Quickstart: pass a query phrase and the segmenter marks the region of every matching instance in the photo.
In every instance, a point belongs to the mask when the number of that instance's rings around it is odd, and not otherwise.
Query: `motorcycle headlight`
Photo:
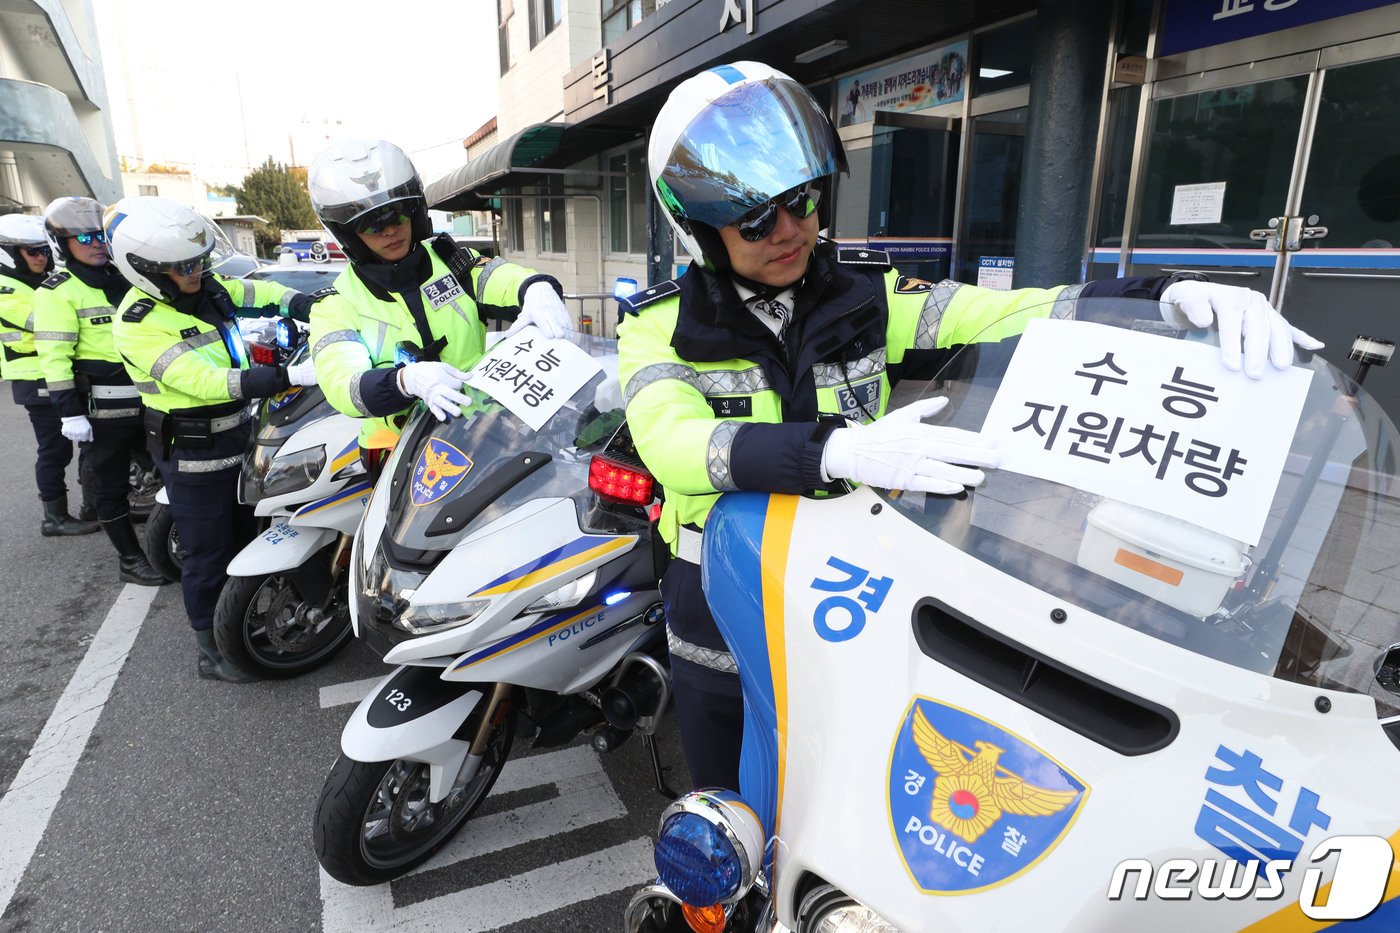
[[[533,612],[548,612],[575,606],[591,591],[596,581],[597,571],[595,569],[547,594],[529,605],[524,611],[528,613]]]
[[[410,606],[393,621],[394,626],[411,634],[425,634],[440,631],[470,623],[490,604],[490,600],[469,600],[459,602]]]
[[[762,864],[765,836],[756,814],[737,794],[729,791],[712,790],[692,792],[678,799],[663,812],[654,855],[659,878],[683,903],[696,907],[705,907],[733,901],[743,896],[752,885]]]
[[[804,897],[798,911],[795,933],[902,933],[897,928],[848,895],[831,885],[823,885],[814,889]]]
[[[283,495],[312,485],[325,466],[326,458],[324,445],[274,457],[263,479],[262,492],[264,497]]]

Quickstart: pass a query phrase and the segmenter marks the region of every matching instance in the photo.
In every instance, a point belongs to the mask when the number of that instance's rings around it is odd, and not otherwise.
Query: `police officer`
[[[130,515],[128,497],[131,454],[143,446],[140,399],[112,343],[112,315],[130,286],[110,262],[102,226],[103,205],[86,197],[63,197],[50,202],[43,215],[50,246],[66,267],[43,281],[34,296],[35,338],[42,373],[60,418],[63,436],[84,446],[83,480],[94,487],[97,516],[119,555],[120,580],[141,585],[160,586],[167,580],[149,564],[142,551]]]
[[[52,250],[46,238],[41,216],[11,214],[0,218],[0,375],[11,383],[14,402],[26,408],[39,447],[34,472],[43,509],[42,536],[66,536],[96,533],[99,523],[74,519],[69,513],[65,473],[72,458],[72,442],[62,434],[60,417],[51,403],[48,390],[42,378],[33,338],[34,324],[32,306],[33,293],[53,269]]]
[[[320,384],[334,407],[349,415],[363,418],[359,444],[372,470],[396,441],[414,398],[422,399],[440,421],[457,414],[469,400],[461,391],[464,373],[483,353],[486,319],[515,320],[513,330],[534,323],[546,337],[561,337],[574,328],[557,280],[497,258],[487,259],[443,236],[433,238],[421,179],[404,151],[384,140],[345,140],[317,156],[308,173],[309,194],[319,219],[335,236],[351,263],[333,285],[333,292],[317,301],[311,313],[311,338]]]
[[[763,64],[742,62],[710,69],[679,84],[657,116],[649,143],[648,168],[655,194],[694,262],[678,281],[663,283],[624,301],[619,334],[619,369],[631,431],[643,460],[667,491],[659,526],[675,557],[662,580],[678,718],[687,762],[696,785],[737,788],[742,708],[736,667],[705,603],[700,581],[700,541],[707,514],[720,492],[744,490],[797,494],[835,491],[839,480],[939,494],[954,494],[983,480],[981,469],[997,465],[997,454],[978,434],[922,424],[945,400],[922,400],[884,416],[891,388],[900,377],[928,367],[953,345],[1003,338],[1021,330],[1030,316],[1072,315],[1075,296],[1133,295],[1162,299],[1165,315],[1203,327],[1219,316],[1225,363],[1238,370],[1243,336],[1246,370],[1261,374],[1265,355],[1280,369],[1292,364],[1293,341],[1311,349],[1321,345],[1290,326],[1256,292],[1193,281],[1128,279],[1057,288],[994,291],[947,281],[936,285],[900,276],[877,249],[839,248],[819,238],[826,184],[845,162],[829,118],[800,84]],[[985,328],[1019,310],[1012,326]]]
[[[238,682],[254,679],[221,657],[212,634],[213,613],[229,562],[255,531],[251,510],[236,501],[242,459],[251,435],[248,400],[273,395],[290,386],[314,384],[313,366],[250,366],[236,319],[238,306],[305,310],[311,299],[274,282],[227,279],[211,271],[234,250],[217,226],[192,209],[165,198],[144,196],[125,198],[108,209],[105,228],[117,267],[134,286],[120,306],[114,329],[115,344],[142,398],[148,447],[162,474],[184,553],[181,578],[184,602],[200,652],[200,677]]]

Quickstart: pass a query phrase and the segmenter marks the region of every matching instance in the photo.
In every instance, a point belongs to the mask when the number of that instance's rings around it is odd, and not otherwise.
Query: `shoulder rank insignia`
[[[155,303],[153,299],[149,298],[142,298],[133,303],[122,315],[122,321],[130,323],[139,323],[154,307]]]
[[[843,264],[889,267],[891,263],[887,252],[866,246],[852,246],[850,247],[838,247],[836,254],[837,261]]]
[[[67,271],[56,271],[49,276],[41,283],[40,287],[50,289],[56,288],[71,277],[71,273]]]
[[[327,297],[338,294],[337,290],[332,286],[325,286],[308,294],[309,298],[313,303]]]
[[[896,282],[894,290],[896,294],[924,293],[931,290],[933,286],[932,282],[918,278],[900,275]]]
[[[641,310],[650,305],[679,294],[680,286],[676,280],[669,280],[639,291],[631,296],[618,299],[620,310],[624,313],[638,314]]]
[[[11,287],[5,286],[0,286],[0,295],[7,294],[11,294],[15,293],[15,289]]]

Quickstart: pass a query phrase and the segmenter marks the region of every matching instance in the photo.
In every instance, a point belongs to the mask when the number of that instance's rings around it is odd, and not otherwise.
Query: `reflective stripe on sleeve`
[[[328,345],[338,342],[347,341],[352,341],[361,342],[360,334],[354,330],[346,329],[329,333],[323,336],[316,344],[313,348],[312,353],[313,357]]]
[[[944,280],[933,287],[926,297],[920,319],[916,327],[913,349],[936,349],[938,333],[943,315],[961,284],[950,280]]]
[[[75,343],[78,339],[78,332],[35,331],[34,338],[38,340]]]
[[[744,423],[736,420],[725,420],[719,422],[709,438],[707,453],[707,466],[708,478],[716,490],[720,492],[735,491],[739,488],[733,484],[730,465],[733,437]]]
[[[361,385],[365,372],[364,371],[356,373],[351,379],[349,386],[349,398],[353,407],[364,416],[368,417],[372,415],[368,410],[363,400]]]
[[[490,277],[496,269],[505,264],[506,260],[497,257],[490,260],[487,264],[483,266],[477,278],[476,295],[476,300],[482,303],[490,304],[490,302],[485,302],[484,297],[488,281]]]
[[[1075,315],[1075,310],[1078,297],[1087,285],[1086,283],[1066,287],[1056,297],[1050,317],[1054,319],[1073,319]]]
[[[241,380],[242,370],[238,369],[229,369],[227,373],[227,390],[231,399],[243,399]]]

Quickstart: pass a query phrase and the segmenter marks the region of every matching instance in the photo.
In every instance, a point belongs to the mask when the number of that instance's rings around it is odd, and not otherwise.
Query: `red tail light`
[[[256,364],[261,365],[275,365],[277,361],[276,352],[274,348],[268,345],[260,343],[253,343],[250,345],[252,361]]]
[[[590,462],[589,486],[592,491],[605,500],[641,506],[649,505],[653,497],[653,478],[646,470],[600,455],[595,455]]]

